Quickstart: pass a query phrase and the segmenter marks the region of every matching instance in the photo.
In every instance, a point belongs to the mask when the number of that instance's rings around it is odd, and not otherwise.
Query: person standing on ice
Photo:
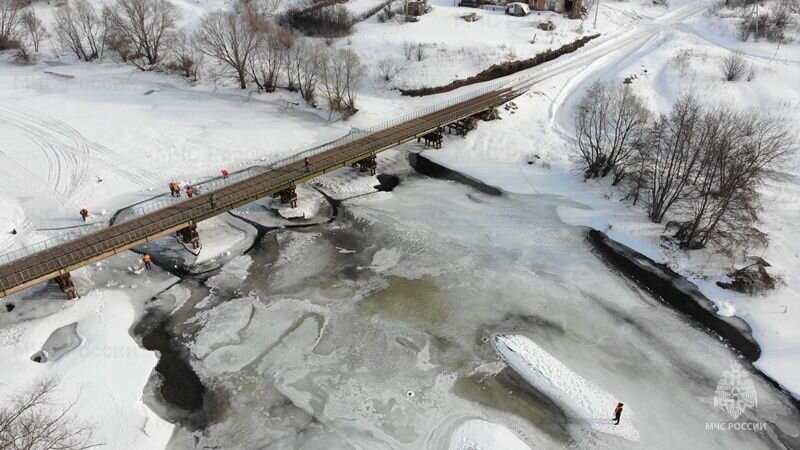
[[[186,189],[186,193],[189,198],[192,198],[194,194],[194,190],[192,186],[187,186]]]
[[[80,215],[82,216],[83,222],[86,222],[89,215],[89,213],[87,209],[86,208],[82,208],[80,211]]]
[[[222,169],[221,171],[223,179],[227,179],[229,174],[228,170],[226,169]]]
[[[310,170],[310,162],[308,157],[305,157],[304,161],[305,167],[305,171],[308,173]]]
[[[151,264],[152,260],[151,256],[147,253],[146,252],[143,256],[143,262],[146,269],[146,270],[150,271],[152,267]]]
[[[623,409],[623,403],[618,403],[614,411],[615,416],[614,417],[615,425],[618,425],[620,421],[621,416]]]
[[[175,195],[175,190],[176,184],[175,182],[171,182],[169,185],[170,193],[173,198]]]

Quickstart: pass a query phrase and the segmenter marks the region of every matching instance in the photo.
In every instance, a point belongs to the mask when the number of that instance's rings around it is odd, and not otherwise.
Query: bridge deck
[[[314,155],[310,159],[310,168],[306,168],[301,154],[298,160],[258,175],[231,184],[217,190],[104,229],[19,259],[0,267],[0,296],[6,296],[41,282],[171,233],[321,175],[421,136],[445,125],[497,106],[519,95],[509,87],[486,93],[385,129]]]

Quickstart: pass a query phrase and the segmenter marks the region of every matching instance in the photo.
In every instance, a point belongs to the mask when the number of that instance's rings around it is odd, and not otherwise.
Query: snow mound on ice
[[[460,424],[453,432],[450,438],[449,450],[491,450],[495,449],[500,450],[528,450],[531,448],[510,430],[504,426],[483,420],[479,419],[470,419]]]
[[[216,349],[226,345],[238,344],[240,340],[239,332],[250,323],[253,311],[253,298],[246,297],[228,301],[198,315],[197,319],[204,327],[195,335],[195,340],[191,345],[191,351],[198,359],[203,359]]]
[[[527,337],[518,335],[497,335],[494,339],[497,350],[510,366],[535,388],[567,408],[568,412],[580,419],[597,431],[618,436],[633,441],[639,441],[639,431],[634,427],[633,410],[626,404],[620,424],[615,426],[612,419],[614,408],[619,401],[614,396],[574,372]]]

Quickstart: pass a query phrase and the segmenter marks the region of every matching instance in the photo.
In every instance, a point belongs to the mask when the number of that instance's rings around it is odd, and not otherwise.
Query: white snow
[[[513,369],[535,388],[566,408],[568,413],[579,419],[582,423],[600,432],[619,436],[631,441],[639,441],[639,433],[635,426],[635,415],[630,405],[595,385],[566,366],[527,337],[519,335],[496,335],[494,340],[497,350]],[[618,426],[612,421],[614,408],[620,402],[625,404],[622,418]]]
[[[171,436],[173,425],[162,420],[142,402],[143,389],[157,360],[155,353],[140,348],[127,332],[136,316],[129,292],[117,289],[94,289],[78,301],[67,303],[58,313],[3,329],[0,333],[0,358],[2,362],[2,399],[27,387],[30,382],[40,377],[57,376],[61,380],[56,392],[56,400],[63,405],[75,400],[74,412],[80,421],[85,421],[95,428],[95,439],[109,448],[163,448]],[[66,354],[56,361],[38,364],[30,360],[30,356],[39,349],[53,331],[72,322],[78,322],[77,331],[83,341],[80,347]]]
[[[479,419],[473,419],[462,422],[453,432],[450,439],[449,450],[527,450],[531,448],[522,440],[506,427],[494,423]]]

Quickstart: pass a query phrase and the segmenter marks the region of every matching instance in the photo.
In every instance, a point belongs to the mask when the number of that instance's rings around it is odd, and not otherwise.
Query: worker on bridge
[[[227,179],[229,174],[228,170],[223,168],[221,171],[221,172],[223,179]]]
[[[305,169],[306,173],[310,172],[310,162],[308,157],[305,157],[304,161],[305,167]]]
[[[83,208],[81,209],[80,210],[80,214],[83,220],[83,222],[86,222],[88,218],[89,214],[89,213],[88,209],[84,208]]]
[[[143,262],[145,267],[148,271],[152,269],[152,260],[151,255],[147,254],[146,252],[143,256]]]
[[[186,189],[186,193],[189,198],[192,198],[194,194],[194,188],[191,186],[187,186]]]
[[[171,194],[174,197],[180,197],[181,195],[181,189],[180,185],[176,182],[173,182],[170,184]]]

